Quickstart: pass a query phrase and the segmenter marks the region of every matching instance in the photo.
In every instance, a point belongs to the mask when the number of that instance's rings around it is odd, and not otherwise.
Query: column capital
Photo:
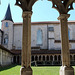
[[[68,19],[70,16],[70,14],[61,14],[58,18],[58,20],[64,19]]]
[[[24,11],[22,14],[23,19],[24,18],[28,15],[29,15],[29,19],[31,17],[32,13],[32,11]]]

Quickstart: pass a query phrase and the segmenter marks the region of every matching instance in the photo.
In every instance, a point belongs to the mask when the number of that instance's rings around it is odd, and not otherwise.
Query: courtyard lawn
[[[59,72],[60,66],[47,66],[49,67],[45,66],[41,66],[43,67],[32,67],[33,71],[33,75],[59,75]],[[2,68],[0,68],[0,75],[20,75],[20,70],[21,66],[19,65],[13,65],[8,67]],[[75,67],[74,66],[74,68],[75,68]]]

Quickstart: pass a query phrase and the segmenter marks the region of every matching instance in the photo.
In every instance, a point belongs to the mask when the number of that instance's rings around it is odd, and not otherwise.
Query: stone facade
[[[51,49],[57,50],[61,50],[61,42],[58,42],[62,40],[61,39],[60,33],[61,35],[60,29],[60,25],[58,21],[56,22],[40,22],[36,23],[38,22],[33,22],[31,26],[31,47],[41,47],[39,48],[44,49],[53,50]],[[8,33],[6,30],[7,30],[7,26],[5,29],[4,27],[4,31],[3,29],[4,34],[8,34],[9,39],[8,40],[8,46],[5,47],[9,49],[10,49],[10,50],[14,48],[14,49],[21,50],[22,48],[22,32],[23,28],[22,30],[23,26],[22,28],[22,23],[13,23],[12,27],[9,23],[9,25],[8,29],[12,28],[11,29],[11,31],[10,29]],[[68,25],[69,32],[70,36],[69,34],[70,45],[70,49],[75,49],[75,48],[74,44],[75,46],[75,42],[70,42],[73,41],[75,40],[74,33],[75,35],[74,31],[75,33],[74,27],[75,29],[75,22],[70,22],[69,20]],[[37,35],[38,37],[37,31],[40,29],[42,32],[41,36],[42,34],[42,44],[40,45],[37,44]],[[49,30],[51,28],[54,30]],[[5,25],[4,26],[5,28]],[[4,47],[4,44],[3,45]]]
[[[0,45],[0,66],[4,66],[9,65],[13,63],[13,54],[7,49]]]

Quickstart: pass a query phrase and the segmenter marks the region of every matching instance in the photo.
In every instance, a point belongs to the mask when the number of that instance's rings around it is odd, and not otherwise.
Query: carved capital
[[[61,19],[65,20],[69,18],[70,16],[70,14],[61,14],[58,18],[58,20],[63,20]]]
[[[25,18],[28,16],[28,18],[31,18],[32,12],[30,11],[25,11],[24,13],[23,11],[22,17]]]

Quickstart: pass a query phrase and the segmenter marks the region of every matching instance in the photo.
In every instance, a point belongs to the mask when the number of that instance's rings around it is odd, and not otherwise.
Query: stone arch
[[[20,56],[17,56],[17,64],[21,63],[20,62]]]
[[[33,54],[31,59],[33,60],[31,61],[34,61],[34,57]]]
[[[39,57],[39,61],[41,61],[41,54]]]
[[[45,56],[43,56],[43,61],[45,61]]]
[[[61,61],[61,56],[59,54],[58,59],[58,61]]]
[[[4,37],[4,44],[8,44],[8,34],[5,34]]]
[[[53,60],[53,56],[51,54],[50,59],[52,62]]]
[[[38,56],[36,54],[35,59],[35,61],[38,61]]]
[[[48,62],[49,60],[49,56],[47,54],[46,59]]]
[[[14,56],[13,59],[13,63],[16,63],[16,56]]]
[[[54,61],[57,61],[57,56],[55,54],[54,59]]]
[[[70,55],[70,59],[72,62],[72,55]]]

